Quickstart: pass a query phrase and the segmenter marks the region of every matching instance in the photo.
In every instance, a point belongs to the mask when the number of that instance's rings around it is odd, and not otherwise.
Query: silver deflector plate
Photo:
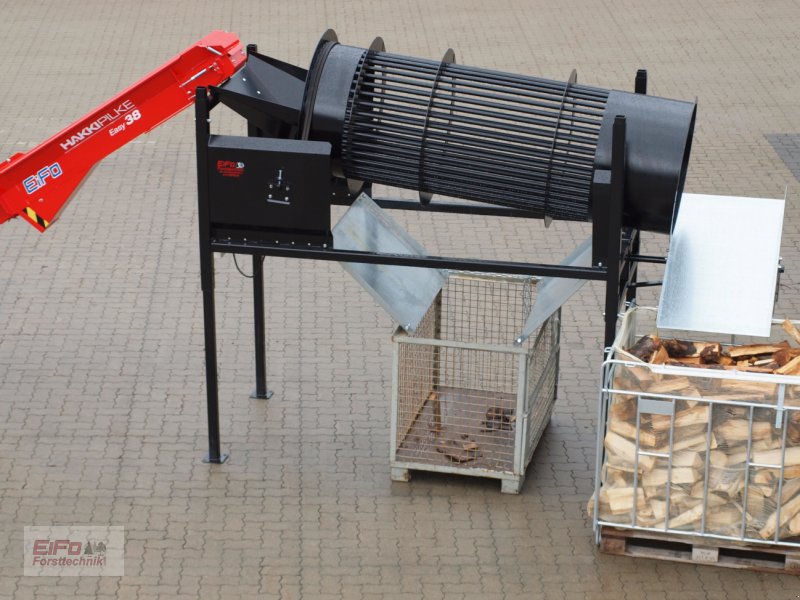
[[[340,263],[406,331],[414,332],[447,279],[447,271],[438,269],[359,263]],[[334,248],[387,254],[414,255],[424,256],[428,254],[423,246],[415,240],[394,220],[365,194],[361,194],[351,206],[333,229]]]
[[[659,307],[657,326],[662,328],[766,337],[770,335],[770,326],[773,313],[785,200],[692,194],[683,194],[671,241]]]

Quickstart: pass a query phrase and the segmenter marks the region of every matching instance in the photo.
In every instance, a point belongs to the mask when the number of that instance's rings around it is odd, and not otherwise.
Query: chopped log
[[[670,501],[671,511],[674,515],[675,512],[680,513],[696,505],[697,500],[685,491],[682,487],[677,486],[670,489]],[[666,489],[662,488],[662,498],[665,490]]]
[[[626,487],[632,485],[632,471],[627,471],[613,466],[606,463],[603,470],[603,482],[610,487]]]
[[[772,423],[761,421],[754,421],[752,424],[752,437],[750,434],[750,426],[748,421],[744,419],[729,419],[714,428],[714,431],[727,442],[736,441],[746,441],[748,438],[759,439],[772,435]]]
[[[690,497],[696,500],[702,500],[705,494],[707,498],[707,507],[712,508],[723,505],[729,502],[730,498],[724,493],[716,493],[712,490],[706,491],[705,482],[702,478],[693,485],[690,491]]]
[[[722,351],[721,345],[718,343],[709,343],[700,353],[700,357],[703,363],[708,364],[715,364],[719,363]]]
[[[648,503],[651,503],[653,499],[663,498],[665,490],[663,486],[644,486],[643,489]]]
[[[746,449],[742,446],[734,448],[729,448],[724,451],[727,458],[727,462],[726,467],[733,468],[741,466],[747,459],[747,454]]]
[[[702,398],[702,393],[693,385],[682,391],[681,395],[685,397],[696,398]],[[686,402],[687,408],[691,408],[697,405],[697,401],[691,401],[687,400],[678,402]]]
[[[661,342],[658,336],[645,335],[638,340],[633,346],[626,350],[627,353],[644,362],[649,362],[653,356],[661,346]]]
[[[720,383],[720,390],[746,393],[761,394],[767,397],[773,397],[777,395],[778,384],[764,383],[760,382],[735,379],[723,379]]]
[[[701,451],[705,451],[708,442],[707,436],[704,432],[703,434],[692,436],[678,436],[673,441],[672,451],[677,452],[685,450]],[[668,444],[655,449],[652,452],[667,454],[670,450]],[[715,435],[712,433],[710,445],[712,450],[716,449],[718,445]]]
[[[787,433],[788,438],[793,444],[800,445],[800,411],[792,411],[789,421],[787,425],[788,430]]]
[[[728,497],[733,498],[739,494],[743,488],[745,469],[726,468],[718,469],[709,469],[708,480],[708,490],[714,492],[726,494]]]
[[[676,358],[699,357],[706,348],[710,346],[720,347],[719,343],[715,342],[692,342],[674,339],[661,340],[671,358]]]
[[[777,344],[758,344],[735,346],[728,347],[726,352],[731,357],[737,359],[741,359],[746,357],[750,357],[767,354],[771,355],[778,351],[783,350],[789,347],[788,343],[784,342]]]
[[[604,445],[609,454],[622,461],[613,463],[617,466],[628,465],[632,470],[635,463],[636,455],[636,448],[634,443],[613,432],[608,432],[605,437]],[[655,461],[655,457],[644,455],[640,455],[638,458],[639,469],[645,470],[649,470],[653,468]]]
[[[785,319],[782,323],[781,327],[796,343],[800,344],[800,331],[796,327],[789,319]]]
[[[656,352],[654,353],[649,362],[652,364],[665,364],[670,358],[666,350],[663,346],[659,346]]]
[[[704,396],[704,399],[711,401],[737,401],[744,402],[763,403],[766,399],[764,394],[748,393],[727,392],[725,393],[720,393],[708,394]]]
[[[635,419],[637,412],[637,403],[635,398],[631,397],[627,397],[624,399],[617,398],[611,405],[609,411],[609,422],[614,421],[629,421]]]
[[[685,357],[687,358],[674,359],[670,359],[666,364],[671,366],[710,369],[722,369],[727,363],[723,364],[722,362],[718,363],[704,363],[700,357]],[[720,361],[722,361],[721,357]]]
[[[670,357],[675,358],[699,357],[700,351],[696,348],[694,343],[676,339],[668,339],[666,340],[662,340],[663,345],[669,353]]]
[[[751,448],[754,452],[757,451],[767,451],[776,449],[780,448],[781,443],[779,438],[773,438],[771,435],[762,439],[757,439],[753,440],[751,444]],[[776,430],[776,433],[781,433]]]
[[[783,483],[781,494],[781,502],[786,503],[792,498],[800,493],[800,479],[794,479]]]
[[[708,423],[711,407],[707,405],[701,405],[678,412],[675,418],[675,427],[678,428],[694,425],[704,425]]]
[[[764,539],[768,539],[773,537],[778,527],[782,528],[785,525],[797,515],[800,513],[800,494],[781,506],[780,515],[780,522],[778,525],[778,510],[776,509],[768,518],[763,528],[759,531],[759,535]]]
[[[666,515],[666,502],[667,501],[663,500],[654,499],[650,501],[650,506],[652,510],[655,519],[663,524],[664,519]]]
[[[774,450],[759,451],[753,452],[753,462],[770,465],[780,465],[781,459],[781,449],[772,449]],[[800,447],[788,447],[785,449],[784,464],[785,467],[796,466],[800,466]]]
[[[489,432],[498,431],[502,430],[509,431],[513,430],[513,424],[517,418],[514,414],[514,409],[510,408],[505,408],[497,406],[491,406],[485,413],[485,418],[482,422],[483,427],[480,431]]]
[[[724,405],[717,408],[717,416],[727,416],[727,418],[731,419],[740,418],[738,419],[746,418],[748,414],[748,409],[742,406]],[[724,415],[720,415],[720,413],[724,413]]]
[[[782,366],[771,358],[767,359],[759,360],[753,363],[753,366],[763,368],[768,370],[771,372],[781,367]]]
[[[788,538],[800,535],[800,515],[797,515],[791,519],[788,524],[784,534],[784,537]]]
[[[699,480],[694,483],[689,491],[689,496],[695,500],[702,499],[705,492],[705,487],[704,480]]]
[[[628,421],[613,419],[608,424],[609,430],[629,439],[635,441],[636,438],[637,428],[635,424]],[[657,434],[645,427],[639,427],[639,441],[640,447],[647,447],[651,448],[664,443],[664,436]]]
[[[724,368],[727,370],[734,370],[744,372],[768,374],[772,374],[777,372],[771,368],[765,367],[753,366],[748,363],[743,364],[739,364],[727,366]]]
[[[742,518],[742,510],[736,503],[729,503],[711,510],[707,511],[705,525],[707,531],[720,535],[739,535]]]
[[[637,510],[636,520],[638,524],[649,527],[656,521],[653,518],[652,509],[648,502],[642,507]]]
[[[601,518],[605,518],[607,519],[611,517],[611,511],[608,499],[607,489],[604,487],[599,490],[599,502],[598,511]],[[596,499],[594,493],[587,504],[587,511],[589,515],[593,515],[594,511],[594,506]]]
[[[764,526],[768,513],[774,510],[774,502],[768,500],[768,498],[763,494],[758,486],[750,486],[748,492],[747,507],[747,511],[750,515],[754,515],[760,522],[759,528]]]
[[[778,363],[782,367],[792,359],[800,355],[800,348],[784,348],[774,353],[772,357],[774,361]]]
[[[435,446],[436,450],[441,453],[455,463],[463,463],[471,461],[481,457],[478,444],[469,438],[467,434],[457,435],[453,434],[438,440]]]
[[[754,484],[750,487],[760,493],[769,499],[774,499],[777,494],[777,488],[774,484],[770,485],[756,485]]]
[[[775,484],[776,480],[776,476],[772,469],[757,468],[751,477],[751,482],[758,486],[771,486]]]
[[[623,514],[631,511],[634,494],[632,487],[619,488],[618,487],[605,489],[612,514]],[[644,508],[647,504],[645,498],[644,491],[640,488],[636,488],[636,496],[637,510]]]
[[[649,487],[664,486],[669,479],[671,483],[676,485],[687,484],[692,484],[701,478],[701,473],[695,469],[683,467],[673,467],[670,478],[668,478],[669,469],[665,468],[658,468],[650,470],[643,475],[642,480],[644,486]]]
[[[689,450],[690,451],[683,451],[673,452],[672,459],[672,463],[673,467],[686,467],[694,469],[703,469],[705,460],[701,456],[701,452]]]
[[[669,519],[668,526],[676,529],[700,522],[701,521],[704,507],[702,503],[701,503],[673,518]]]
[[[787,375],[795,375],[800,374],[800,356],[797,356],[781,367],[774,371],[776,374]]]
[[[720,365],[725,366],[730,366],[734,364],[735,364],[735,362],[733,358],[726,354],[722,354],[720,358],[719,363]]]
[[[645,387],[645,391],[655,394],[668,394],[676,392],[680,392],[693,387],[688,377],[682,376],[668,376],[659,381],[656,381]]]
[[[700,423],[692,425],[688,425],[675,430],[674,435],[674,441],[681,437],[689,438],[702,436],[707,438],[708,430],[708,425],[703,423]]]
[[[796,465],[794,466],[784,467],[784,478],[787,479],[800,478],[800,465]]]
[[[714,467],[719,468],[727,466],[729,457],[725,451],[717,450],[711,450],[709,458],[709,464]]]
[[[787,388],[786,393],[785,401],[787,406],[794,407],[800,407],[800,386],[796,386],[792,385]]]
[[[676,429],[687,426],[708,423],[709,413],[709,405],[698,405],[698,406],[680,411],[674,417],[674,426]],[[664,431],[669,430],[673,420],[671,416],[667,415],[652,415],[652,426],[655,431]]]
[[[641,386],[654,381],[657,379],[649,366],[642,364],[644,365],[629,366],[619,367],[617,370],[625,374],[626,378],[627,379]],[[626,389],[623,385],[621,389]]]
[[[690,365],[694,366],[704,364],[700,356],[692,356],[688,357],[682,357],[672,358],[667,364],[678,366],[683,366]]]

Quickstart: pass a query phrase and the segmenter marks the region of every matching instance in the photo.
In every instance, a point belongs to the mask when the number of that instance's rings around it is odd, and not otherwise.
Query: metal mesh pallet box
[[[393,337],[394,346],[391,415],[391,474],[394,481],[409,481],[409,470],[421,470],[501,479],[502,492],[519,494],[527,466],[550,418],[556,398],[560,339],[560,310],[554,313],[523,344],[514,344],[533,303],[536,287],[536,278],[452,273],[413,335],[399,328]]]
[[[656,330],[656,309],[636,307],[625,313],[616,341],[603,368],[600,396],[595,493],[589,504],[598,544],[604,531],[623,531],[646,538],[657,534],[686,542],[714,547],[745,545],[797,552],[800,547],[800,376],[753,372],[742,369],[707,368],[642,362],[626,352],[641,336],[657,334],[662,340],[672,338],[705,343],[779,345],[787,343],[779,321],[775,321],[770,340]]]

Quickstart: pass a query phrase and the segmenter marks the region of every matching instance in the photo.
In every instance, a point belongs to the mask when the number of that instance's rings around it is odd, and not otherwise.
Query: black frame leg
[[[622,219],[622,212],[624,200],[625,154],[625,147],[626,121],[624,116],[617,115],[614,120],[612,136],[612,156],[611,173],[609,189],[609,232],[606,251],[607,271],[605,309],[605,329],[604,340],[605,348],[610,348],[613,344],[616,334],[617,315],[621,307],[621,294],[625,292],[621,289],[620,274],[621,269]]]
[[[218,374],[217,359],[214,284],[214,262],[213,253],[209,250],[201,253],[201,276],[203,280],[203,303],[206,377],[209,453],[203,457],[203,462],[221,464],[228,460],[229,454],[221,452],[219,409]]]
[[[255,364],[255,372],[256,386],[250,396],[254,399],[270,399],[274,393],[267,388],[266,373],[266,348],[264,295],[263,256],[253,255],[252,260],[253,284],[254,324]]]
[[[210,106],[206,88],[197,87],[195,99],[195,118],[197,145],[198,215],[200,226],[199,248],[204,327],[208,429],[209,452],[203,457],[203,462],[220,464],[228,461],[229,455],[221,452],[220,433],[217,346],[216,341],[214,256],[211,246],[211,237],[208,200],[207,161],[207,148],[210,131]]]

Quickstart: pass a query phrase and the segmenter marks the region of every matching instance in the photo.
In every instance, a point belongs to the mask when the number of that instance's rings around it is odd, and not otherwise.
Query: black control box
[[[209,138],[208,150],[209,206],[213,237],[220,241],[227,239],[238,241],[248,240],[261,243],[289,243],[331,246],[330,202],[331,194],[331,145],[325,142],[217,135]]]

